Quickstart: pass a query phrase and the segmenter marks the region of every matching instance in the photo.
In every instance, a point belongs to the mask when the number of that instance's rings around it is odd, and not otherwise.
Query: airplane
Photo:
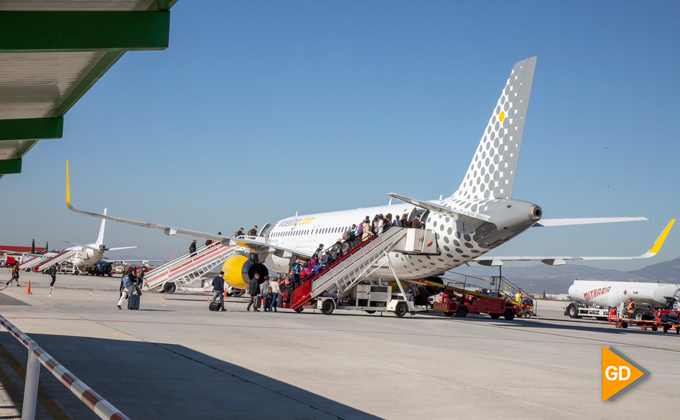
[[[378,214],[407,215],[410,220],[419,215],[437,250],[436,255],[415,255],[393,252],[388,255],[396,274],[401,280],[434,278],[456,267],[473,262],[487,266],[500,266],[507,261],[539,261],[549,265],[564,265],[566,261],[589,260],[628,260],[652,257],[658,253],[675,220],[671,220],[650,250],[638,256],[618,257],[547,256],[485,256],[489,252],[533,227],[545,227],[649,220],[643,217],[584,218],[572,219],[544,219],[542,209],[537,204],[513,199],[513,191],[537,57],[531,57],[515,64],[504,86],[467,171],[458,189],[449,197],[426,201],[394,193],[387,194],[403,203],[383,206],[288,217],[260,230],[257,236],[229,237],[153,223],[142,222],[77,210],[71,205],[68,160],[66,202],[68,208],[79,214],[163,231],[168,236],[180,234],[218,241],[225,245],[242,247],[242,256],[229,258],[224,264],[225,282],[235,289],[245,289],[256,272],[263,278],[268,268],[280,273],[287,273],[292,262],[299,258],[309,260],[319,243],[331,245],[353,224],[358,224],[366,217]],[[390,268],[384,266],[371,273],[371,279],[389,280],[395,278]]]
[[[66,241],[62,241],[76,246],[67,248],[59,252],[49,252],[42,254],[25,254],[19,267],[20,269],[42,271],[47,269],[56,264],[67,262],[71,263],[76,269],[74,273],[79,274],[80,272],[92,267],[101,262],[109,263],[119,261],[117,260],[103,260],[105,251],[114,251],[118,250],[138,248],[138,246],[133,246],[112,248],[108,248],[103,244],[104,239],[105,225],[106,220],[102,220],[98,236],[96,242],[84,245]],[[25,256],[30,256],[34,258],[26,259]],[[108,209],[104,209],[104,216]]]

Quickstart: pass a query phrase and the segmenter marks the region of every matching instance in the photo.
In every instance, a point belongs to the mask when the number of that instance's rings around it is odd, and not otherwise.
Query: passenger
[[[376,215],[373,220],[372,223],[372,231],[375,236],[379,235],[380,231],[380,226],[383,215]]]
[[[257,272],[254,277],[250,281],[249,286],[250,300],[247,307],[247,311],[251,311],[250,310],[251,305],[255,304],[254,308],[254,312],[258,312],[256,300],[260,292],[259,280],[260,276]]]
[[[392,223],[394,227],[402,227],[402,225],[401,221],[398,216],[395,216],[393,223]]]
[[[389,214],[382,218],[380,226],[380,234],[381,234],[388,230],[391,226],[391,214],[390,216]]]
[[[366,220],[365,220],[362,225],[362,242],[364,242],[371,238],[373,236],[374,236],[371,230],[370,223]]]
[[[348,241],[343,240],[342,243],[342,254],[343,256],[347,254],[350,248],[350,242]]]
[[[369,216],[365,216],[365,219],[358,225],[357,232],[357,236],[361,237],[360,236],[363,234],[363,227],[364,223],[369,223],[370,225],[370,220]]]
[[[16,286],[20,286],[19,281],[19,264],[17,261],[12,268],[11,279],[7,283],[8,287],[10,285],[12,281],[16,281]]]
[[[224,287],[225,283],[223,277],[225,273],[222,271],[220,271],[219,275],[214,278],[212,282],[213,288],[213,293],[212,302],[214,303],[219,296],[221,311],[226,311],[226,308],[224,306]]]
[[[257,230],[258,228],[256,224],[253,228],[248,231],[248,235],[251,236],[257,236]]]
[[[131,279],[134,275],[133,273],[134,268],[130,266],[126,271],[122,278],[122,282],[121,292],[120,298],[117,304],[118,309],[122,309],[122,305],[128,297],[132,294],[133,288],[133,283]]]
[[[308,278],[314,275],[315,273],[316,260],[313,256],[308,263],[306,269],[305,267],[306,277]]]
[[[320,244],[313,256],[315,257],[317,261],[321,261],[323,256],[324,249],[324,245],[322,244]]]
[[[409,223],[406,213],[401,216],[401,220],[400,220],[402,228],[403,227],[411,227],[410,221]]]
[[[277,306],[278,296],[280,292],[279,285],[279,279],[275,277],[275,278],[270,279],[269,284],[270,284],[271,296],[271,302],[268,309],[271,313],[273,307],[274,312],[277,312]]]
[[[268,299],[269,299],[270,285],[269,277],[265,275],[264,280],[264,281],[260,286],[261,292],[261,296],[263,311],[268,311],[268,308],[270,303]]]
[[[334,261],[335,260],[336,260],[342,256],[342,239],[339,238],[333,246],[331,250],[331,255]]]
[[[422,226],[420,220],[420,216],[415,216],[413,220],[411,222],[411,227],[416,228],[422,228]]]
[[[330,252],[326,251],[323,258],[322,263],[323,269],[325,269],[330,265],[333,263],[333,258]]]
[[[144,280],[145,270],[143,266],[140,266],[138,269],[137,282],[137,287],[141,288],[143,286]]]
[[[287,307],[290,307],[291,302],[292,292],[295,282],[295,273],[292,269],[291,272],[285,281],[285,286],[287,294]]]
[[[240,237],[244,235],[244,228],[241,227],[239,230],[234,233],[234,237]]]
[[[53,287],[56,280],[57,269],[56,264],[54,264],[49,268],[48,272],[51,277],[52,280],[50,284],[50,287]]]
[[[193,240],[189,248],[190,256],[192,257],[196,255],[196,240]]]

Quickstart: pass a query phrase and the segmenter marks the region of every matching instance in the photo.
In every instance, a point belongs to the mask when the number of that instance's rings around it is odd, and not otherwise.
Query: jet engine
[[[226,260],[223,265],[222,270],[225,273],[224,278],[226,284],[237,289],[247,289],[250,281],[256,274],[260,274],[260,282],[264,282],[264,276],[268,274],[268,268],[263,264],[254,262],[243,255],[234,255]]]

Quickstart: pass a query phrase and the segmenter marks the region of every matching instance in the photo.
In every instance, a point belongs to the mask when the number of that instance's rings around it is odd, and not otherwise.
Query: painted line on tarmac
[[[50,396],[40,384],[38,390],[38,401],[48,414],[55,420],[72,420]],[[26,373],[25,369],[10,353],[1,343],[0,346],[0,355],[14,371],[19,378],[25,381]]]
[[[132,323],[137,325],[141,324],[162,325],[195,326],[252,329],[267,329],[301,331],[332,332],[341,332],[365,334],[410,336],[421,337],[484,340],[536,343],[557,344],[599,346],[603,342],[610,342],[605,340],[583,339],[591,341],[600,341],[600,343],[578,343],[562,341],[532,340],[511,338],[481,337],[458,335],[434,334],[412,333],[379,331],[336,329],[306,328],[301,328],[274,326],[266,326],[221,324],[189,323],[129,320],[97,319],[82,318],[78,319],[43,317],[11,317],[7,316],[6,319],[12,319],[62,321],[86,321],[98,323]],[[621,343],[614,343],[622,347],[646,347],[643,346]],[[577,337],[562,336],[574,340],[581,340]],[[655,348],[663,350],[676,351],[671,349]]]
[[[581,337],[577,337],[561,334],[525,329],[510,326],[492,325],[481,325],[487,327],[516,331],[545,335],[575,339],[580,340],[597,341],[598,343],[592,345],[600,345],[603,343],[615,344],[620,347],[628,347],[643,348],[657,350],[661,350],[680,353],[680,349],[673,349],[635,344],[625,343],[603,339]],[[470,325],[477,325],[477,324],[469,321],[457,320],[457,322],[461,322]]]

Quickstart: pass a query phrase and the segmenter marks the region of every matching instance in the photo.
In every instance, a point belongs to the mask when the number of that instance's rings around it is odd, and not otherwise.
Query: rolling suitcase
[[[218,301],[217,300],[213,302],[210,302],[209,306],[209,310],[212,311],[220,311],[222,308],[222,304]]]
[[[267,310],[268,310],[271,304],[272,299],[271,295],[267,295],[264,300],[264,309]]]
[[[262,301],[262,297],[260,296],[256,296],[254,300],[255,300],[254,305],[256,309],[259,309],[261,306]]]
[[[128,305],[128,309],[131,310],[138,310],[140,305],[140,296],[135,294],[133,294],[129,296]]]

